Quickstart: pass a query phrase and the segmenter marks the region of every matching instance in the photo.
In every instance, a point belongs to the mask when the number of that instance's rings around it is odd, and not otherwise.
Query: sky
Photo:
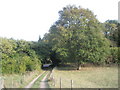
[[[47,33],[51,25],[53,25],[54,22],[58,20],[59,16],[58,11],[63,10],[61,9],[67,5],[73,5],[80,6],[83,8],[87,8],[91,10],[96,16],[97,14],[97,18],[100,22],[104,22],[109,19],[112,20],[118,20],[118,4],[119,0],[0,0],[0,37],[4,37],[18,39],[20,40],[21,39],[28,41],[37,41],[39,38],[39,34],[42,38],[46,32]]]

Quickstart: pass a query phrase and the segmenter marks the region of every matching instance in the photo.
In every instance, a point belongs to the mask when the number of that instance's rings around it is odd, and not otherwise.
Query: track
[[[41,74],[39,75],[34,79],[32,79],[34,80],[30,82],[25,88],[32,88],[33,84],[34,86],[36,81],[38,82],[37,80],[40,78],[41,78],[43,79],[39,81],[39,85],[39,86],[35,88],[49,88],[48,79],[51,73],[51,69],[50,71],[45,71]],[[43,78],[44,73],[45,75]]]
[[[44,71],[43,73],[39,75],[34,79],[32,79],[34,80],[30,82],[25,88],[31,88],[32,86],[38,78],[39,78],[46,72]]]
[[[40,88],[49,88],[48,80],[49,74],[51,72],[47,72],[47,73],[43,79],[41,80],[40,84]]]

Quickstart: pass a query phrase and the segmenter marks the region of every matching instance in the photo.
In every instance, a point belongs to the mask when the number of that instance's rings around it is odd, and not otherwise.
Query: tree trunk
[[[77,66],[77,70],[80,70],[81,69],[81,65],[78,60]]]

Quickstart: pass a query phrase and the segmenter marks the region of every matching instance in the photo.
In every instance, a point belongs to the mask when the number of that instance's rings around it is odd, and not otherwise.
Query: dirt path
[[[44,71],[43,73],[39,75],[32,81],[24,88],[31,88],[35,81],[44,73],[46,72]]]
[[[49,87],[48,80],[48,76],[50,72],[48,72],[45,77],[41,80],[40,84],[40,88],[45,88],[43,89],[47,88],[47,90],[50,90],[48,89]]]

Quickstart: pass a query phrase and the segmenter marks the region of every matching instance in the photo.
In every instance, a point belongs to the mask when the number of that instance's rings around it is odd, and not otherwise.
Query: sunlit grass
[[[22,75],[23,74],[10,74],[2,76],[4,81],[4,86],[7,88],[23,88],[27,85],[36,77],[41,73],[42,73],[42,69],[41,71],[38,71],[28,72]]]
[[[61,84],[62,82],[61,87],[64,88],[70,88],[71,86],[71,80],[73,80],[73,86],[71,87],[76,88],[118,88],[118,67],[86,67],[82,68],[82,69],[78,71],[79,70],[67,70],[67,67],[66,69],[60,68],[54,70],[53,72],[55,83],[55,87],[58,88],[60,87],[60,77],[61,79]]]

